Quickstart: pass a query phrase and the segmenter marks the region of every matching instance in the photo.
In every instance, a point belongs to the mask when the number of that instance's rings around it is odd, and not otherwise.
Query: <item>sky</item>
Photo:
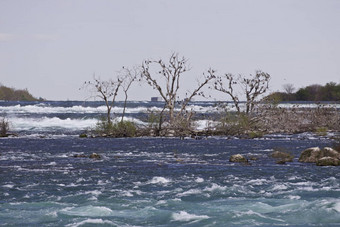
[[[49,100],[84,100],[89,97],[88,91],[79,90],[85,81],[92,80],[94,75],[104,80],[114,78],[122,67],[132,67],[140,64],[146,59],[158,60],[162,59],[167,60],[174,51],[187,58],[191,69],[183,75],[181,88],[183,93],[194,89],[197,82],[209,68],[214,68],[219,76],[227,73],[247,75],[254,74],[255,70],[261,70],[271,75],[270,91],[283,90],[282,85],[289,83],[298,88],[313,84],[324,84],[332,81],[340,84],[340,0],[148,0],[0,0],[0,84],[19,89],[27,89],[36,97],[42,97]],[[130,100],[149,100],[151,96],[158,96],[156,91],[144,84],[135,84],[130,90],[129,96]],[[230,100],[224,93],[213,93],[214,98],[220,100]]]

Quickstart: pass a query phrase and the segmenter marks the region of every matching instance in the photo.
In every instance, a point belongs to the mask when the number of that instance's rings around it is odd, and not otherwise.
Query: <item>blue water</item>
[[[61,127],[55,128],[36,125],[30,130],[24,127],[17,129],[18,137],[0,139],[0,226],[340,226],[340,178],[339,167],[318,167],[313,164],[299,163],[297,160],[302,150],[316,146],[323,147],[332,145],[333,141],[327,137],[318,137],[310,133],[294,135],[275,135],[253,140],[219,137],[202,138],[202,140],[170,138],[79,138],[76,134],[81,128],[76,126],[86,120],[83,115],[79,118],[71,105],[65,109],[51,112],[68,112],[76,129]],[[13,105],[6,109],[8,118],[21,120],[27,124],[34,118],[49,117],[33,111],[21,111],[22,103],[18,111]],[[290,151],[295,157],[294,162],[279,166],[268,155],[276,149]],[[258,158],[249,165],[236,164],[228,162],[230,155],[237,153]],[[76,154],[89,155],[94,152],[101,155],[102,159],[74,158]],[[34,110],[35,104],[29,107]]]

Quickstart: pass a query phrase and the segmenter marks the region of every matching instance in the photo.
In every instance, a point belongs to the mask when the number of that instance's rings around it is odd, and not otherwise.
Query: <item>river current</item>
[[[0,139],[0,226],[340,226],[340,176],[339,167],[319,167],[312,164],[298,162],[299,155],[305,148],[332,146],[333,141],[330,136],[318,136],[312,133],[305,133],[293,135],[269,135],[256,139],[241,139],[226,137],[212,137],[196,139],[186,138],[182,141],[178,138],[79,138],[78,134],[95,125],[99,115],[105,113],[105,107],[96,102],[87,103],[66,101],[62,102],[27,103],[21,102],[0,102],[0,116],[5,116],[11,123],[12,132],[19,136]],[[148,112],[162,108],[162,103],[140,102],[130,102],[127,111],[127,118],[141,124],[147,124],[146,116]],[[275,150],[289,151],[295,156],[294,161],[285,165],[278,165],[269,155]],[[205,102],[201,103],[197,102],[191,106],[199,113],[214,113],[214,103]],[[248,166],[229,162],[229,157],[237,152],[253,159]],[[101,154],[101,159],[75,158],[75,154],[88,156],[93,153]],[[120,114],[122,102],[114,111]],[[204,122],[200,121],[197,127],[204,127]]]

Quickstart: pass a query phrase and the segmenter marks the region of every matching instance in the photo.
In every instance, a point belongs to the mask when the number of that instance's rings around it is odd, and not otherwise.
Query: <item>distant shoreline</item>
[[[38,98],[34,97],[32,94],[31,95],[27,89],[18,89],[7,87],[3,85],[0,85],[0,100],[7,101],[45,101],[42,97]]]

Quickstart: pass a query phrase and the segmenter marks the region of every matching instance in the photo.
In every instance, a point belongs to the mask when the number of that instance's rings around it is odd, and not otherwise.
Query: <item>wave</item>
[[[105,113],[107,110],[106,106],[90,107],[78,106],[80,105],[69,107],[63,107],[59,106],[55,107],[51,106],[33,105],[25,105],[23,106],[19,104],[18,105],[12,106],[4,106],[0,107],[0,112],[3,112],[9,114],[20,114],[29,113],[40,114],[63,113]],[[126,113],[132,113],[147,112],[147,108],[145,107],[137,107],[133,108],[128,108],[126,109]],[[122,113],[124,108],[120,107],[114,107],[113,109],[112,107],[112,112],[117,113]],[[160,108],[154,108],[150,110],[157,110]]]
[[[210,217],[206,215],[200,215],[190,214],[185,211],[181,211],[178,213],[173,213],[172,216],[173,220],[176,221],[181,221],[185,222],[192,221],[198,221],[206,219],[209,219]]]
[[[107,109],[106,105],[94,106],[86,106],[76,105],[69,107],[57,106],[53,106],[40,103],[33,105],[23,105],[19,104],[11,106],[0,106],[0,114],[12,115],[15,114],[51,114],[64,113],[73,114],[71,113],[85,114],[106,113]],[[162,107],[156,106],[138,105],[140,106],[127,107],[125,112],[129,114],[143,113],[154,112],[158,112],[162,111]],[[217,113],[223,110],[213,105],[201,105],[193,104],[187,106],[187,109],[193,111],[197,113]],[[305,104],[301,105],[293,104],[279,104],[278,106],[282,108],[316,108],[319,106],[316,104]],[[116,113],[119,114],[123,113],[123,107],[119,106],[112,107],[112,113]],[[225,107],[227,111],[236,111],[236,109],[233,105],[229,105]],[[340,108],[340,105],[329,104],[323,107],[334,108]],[[244,110],[245,105],[241,103],[240,108]],[[181,110],[178,107],[176,110],[177,111]]]
[[[91,217],[102,217],[111,216],[113,215],[113,211],[109,208],[102,206],[96,206],[88,205],[90,206],[78,207],[74,207],[66,208],[60,211],[60,213],[70,216],[74,216]]]
[[[151,179],[149,183],[152,184],[167,184],[171,182],[172,181],[168,179],[163,177],[153,177],[152,180]]]
[[[87,220],[80,221],[80,222],[67,225],[65,226],[70,227],[76,227],[86,225],[86,224],[91,225],[103,225],[116,226],[116,224],[111,221],[107,220],[99,219],[85,219]]]
[[[12,118],[8,118],[9,122],[11,122],[11,128],[16,131],[52,131],[60,129],[61,130],[75,131],[80,130],[84,130],[89,129],[95,127],[99,120],[95,118],[91,118],[87,119],[86,118],[78,119],[70,119],[72,118],[61,119],[57,117],[53,117],[31,118],[22,118],[14,117]],[[124,117],[125,120],[133,122],[138,125],[145,125],[148,124],[136,118],[128,117]],[[118,118],[113,119],[113,122],[118,122],[122,118],[116,117]]]
[[[97,119],[69,119],[71,118],[61,119],[57,117],[48,118],[50,117],[34,118],[18,118],[14,117],[16,118],[9,118],[9,122],[11,122],[12,127],[14,130],[21,131],[42,131],[54,129],[62,129],[77,130],[81,130],[95,126],[98,121]]]
[[[84,114],[89,113],[87,114],[96,113],[106,113],[107,109],[106,105],[96,106],[98,107],[85,106],[77,105],[69,107],[55,106],[43,105],[39,104],[33,105],[23,105],[20,104],[12,106],[0,106],[0,113],[13,114],[44,114],[67,113],[80,113]],[[139,113],[158,112],[162,111],[162,107],[152,106],[139,106],[135,107],[127,107],[125,113]],[[208,106],[190,105],[187,109],[200,113],[216,112],[219,110],[213,106]],[[112,108],[112,113],[123,113],[123,107],[116,106]],[[181,110],[178,107],[176,110],[177,111]],[[231,107],[230,110],[234,110]]]

